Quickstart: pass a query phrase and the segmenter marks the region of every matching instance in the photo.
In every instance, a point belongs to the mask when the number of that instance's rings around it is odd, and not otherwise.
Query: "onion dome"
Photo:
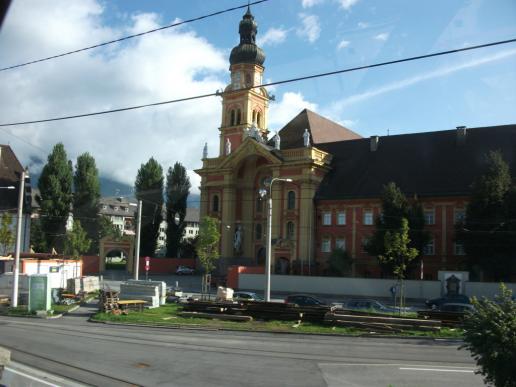
[[[265,54],[263,50],[256,45],[257,23],[255,22],[254,17],[251,13],[249,6],[239,25],[240,42],[239,45],[233,48],[230,55],[230,64],[247,63],[263,65],[265,58]]]

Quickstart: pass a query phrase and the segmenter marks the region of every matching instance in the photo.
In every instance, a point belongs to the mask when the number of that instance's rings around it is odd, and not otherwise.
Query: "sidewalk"
[[[10,361],[5,367],[0,380],[0,385],[3,385],[11,387],[27,387],[25,386],[38,387],[56,386],[65,387],[81,387],[86,385],[80,383],[69,379],[48,373],[14,361]]]

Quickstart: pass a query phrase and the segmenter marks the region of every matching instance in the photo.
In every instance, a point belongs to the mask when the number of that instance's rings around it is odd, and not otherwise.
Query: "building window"
[[[321,249],[321,250],[323,253],[327,253],[331,252],[331,240],[328,238],[322,240]]]
[[[346,250],[346,240],[343,238],[339,238],[337,239],[336,240],[336,248],[339,249]]]
[[[127,206],[126,208],[125,206],[124,211],[128,213],[129,212],[129,208]]]
[[[370,242],[370,237],[363,237],[361,243],[361,250],[363,253],[367,253],[366,249],[368,245]]]
[[[214,195],[212,201],[212,211],[214,212],[218,212],[219,210],[219,199],[218,195]]]
[[[235,110],[231,110],[230,115],[230,126],[234,126],[235,124]]]
[[[296,196],[294,191],[289,191],[287,195],[287,208],[288,210],[292,210],[295,209],[296,205],[295,204]]]
[[[261,113],[259,112],[258,111],[256,121],[258,128],[261,128]]]
[[[261,240],[263,231],[262,229],[262,225],[261,224],[257,224],[255,228],[255,239],[257,240]]]
[[[259,197],[257,197],[256,200],[256,211],[257,213],[261,213],[263,210],[263,200]]]
[[[365,210],[363,216],[363,224],[366,225],[373,225],[373,211],[371,210]]]
[[[236,125],[240,125],[241,123],[241,111],[239,108],[237,111]]]
[[[465,213],[464,209],[455,209],[454,214],[454,223],[456,224],[463,223],[465,219]]]
[[[107,209],[107,205],[102,205],[102,209],[105,210]]]
[[[337,224],[340,225],[345,225],[346,223],[346,213],[344,212],[338,212],[337,217]]]
[[[424,246],[423,251],[423,255],[435,255],[435,242],[433,238],[428,244]]]
[[[287,222],[286,233],[286,238],[289,240],[293,240],[294,238],[294,234],[295,230],[294,223],[292,222]]]
[[[424,212],[424,216],[425,224],[428,225],[434,225],[435,223],[435,219],[434,210],[425,210]]]
[[[331,217],[331,212],[324,212],[323,215],[323,220],[322,224],[325,225],[330,225],[332,224]]]
[[[118,211],[118,206],[115,206],[114,209],[114,211]]]
[[[465,255],[464,245],[461,243],[458,242],[454,243],[454,255],[458,256],[462,256]]]

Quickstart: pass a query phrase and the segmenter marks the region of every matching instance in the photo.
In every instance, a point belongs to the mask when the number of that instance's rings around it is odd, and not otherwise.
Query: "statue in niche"
[[[209,158],[208,157],[208,147],[206,142],[203,149],[203,159]]]
[[[234,250],[236,254],[241,254],[242,250],[243,231],[241,225],[237,225],[235,229],[234,240]]]
[[[225,147],[225,154],[227,155],[231,154],[231,142],[228,137],[226,140]]]

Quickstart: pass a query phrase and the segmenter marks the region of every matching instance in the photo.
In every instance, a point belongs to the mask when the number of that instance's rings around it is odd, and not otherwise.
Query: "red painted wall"
[[[149,274],[174,274],[177,268],[177,266],[182,265],[187,266],[191,268],[196,268],[196,263],[195,259],[185,258],[178,259],[176,258],[150,258],[150,267]],[[140,257],[139,265],[140,267],[140,275],[145,273],[145,257]]]
[[[99,272],[100,257],[98,256],[82,256],[83,264],[83,275],[89,275],[98,274]]]
[[[253,267],[245,266],[229,266],[227,273],[227,287],[234,289],[238,289],[239,281],[239,274],[264,274],[264,266],[251,266]]]

